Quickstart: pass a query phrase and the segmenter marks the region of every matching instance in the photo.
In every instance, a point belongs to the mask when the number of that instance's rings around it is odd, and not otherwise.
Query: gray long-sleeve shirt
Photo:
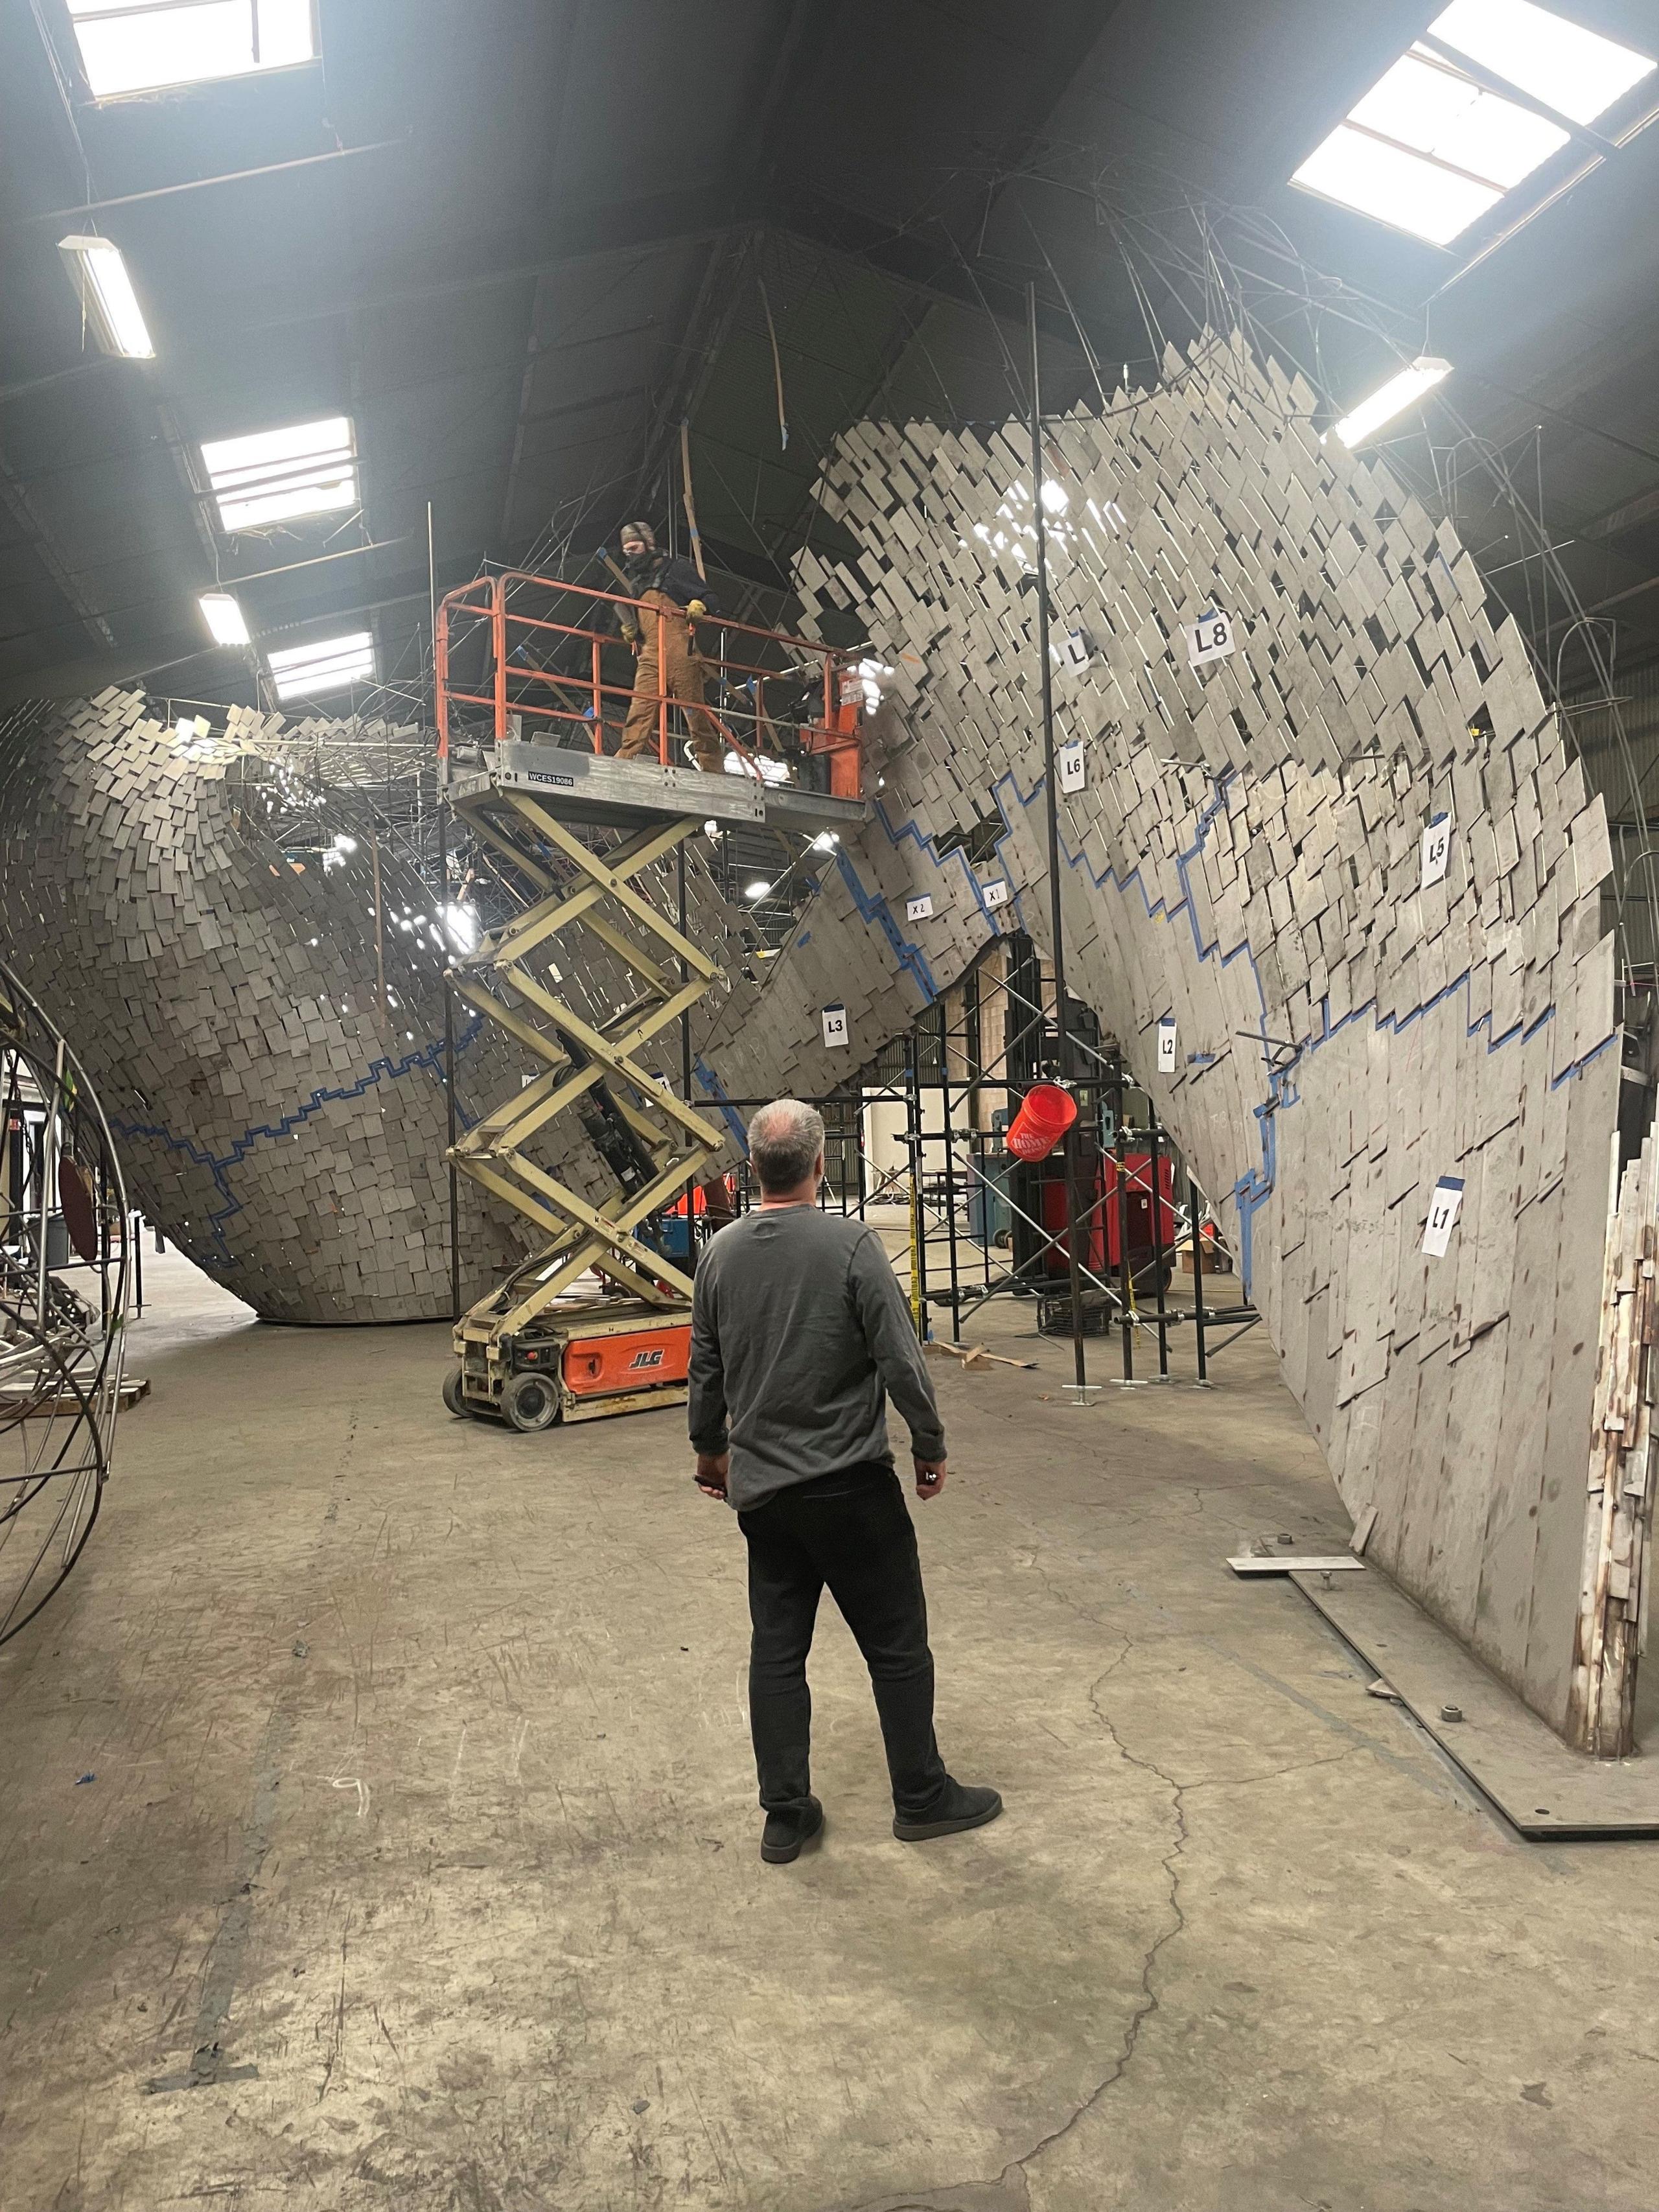
[[[731,1449],[728,1499],[739,1510],[752,1508],[781,1488],[890,1455],[884,1412],[889,1393],[910,1430],[914,1453],[929,1460],[944,1456],[944,1437],[934,1393],[899,1285],[875,1231],[862,1223],[801,1205],[757,1211],[718,1232],[702,1259],[696,1278],[690,1369],[690,1433],[694,1449],[715,1455]]]

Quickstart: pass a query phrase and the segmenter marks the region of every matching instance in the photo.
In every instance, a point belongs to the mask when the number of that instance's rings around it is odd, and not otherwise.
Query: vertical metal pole
[[[1133,1290],[1129,1249],[1129,1223],[1121,1052],[1115,1055],[1115,1115],[1114,1152],[1119,1241],[1119,1288],[1121,1333],[1122,1380],[1127,1383],[1133,1381]]]
[[[1050,653],[1039,356],[1036,284],[1027,284],[1030,356],[1030,424],[1036,557],[1037,637],[1043,746],[1053,969],[1055,992],[1055,1025],[1059,1074],[1062,1082],[1072,1080],[1073,1063],[1065,968],[1056,769]],[[1078,1214],[1078,1123],[1074,1121],[1065,1139],[1066,1235],[1075,1380],[1081,1394],[1087,1380]]]
[[[1194,1295],[1194,1319],[1197,1378],[1200,1382],[1206,1382],[1207,1375],[1203,1260],[1199,1192],[1188,1170],[1188,1202],[1192,1245]]]
[[[679,1017],[682,1097],[687,1105],[692,1103],[693,1060],[689,1006]],[[685,849],[686,838],[678,839],[675,850],[678,925],[682,939],[687,935],[688,914]],[[698,1218],[696,1205],[696,1180],[682,1193],[686,1210],[686,1255],[688,1265],[694,1265],[698,1255]],[[688,965],[683,953],[678,961],[680,983],[684,986],[689,977]]]
[[[945,1208],[948,1239],[949,1273],[951,1302],[951,1332],[953,1342],[961,1341],[953,1138],[950,1098],[950,1067],[946,1002],[946,994],[942,992],[938,1000],[942,1088],[941,1092],[945,1163]]]
[[[450,766],[447,746],[440,744],[436,816],[439,929],[444,956],[443,1003],[449,1262],[452,1320],[459,1321],[462,1311],[459,1215],[459,1176],[453,1157],[458,1133],[455,1073],[454,993],[450,971],[451,939],[448,864],[449,783]],[[440,714],[434,510],[430,501],[427,504],[429,614],[431,623],[434,724],[437,724]],[[492,625],[497,638],[497,738],[505,735],[504,605],[499,580],[495,591],[499,617]],[[376,900],[378,938],[380,902],[377,860]]]
[[[693,1061],[690,1007],[680,1017],[682,1096],[688,1106],[692,1103]],[[683,939],[687,936],[688,921],[685,839],[682,837],[676,845],[676,872],[678,929]],[[682,953],[678,963],[682,987],[689,981],[689,967]]]
[[[1169,1372],[1169,1355],[1164,1282],[1164,1250],[1162,1227],[1160,1128],[1155,1117],[1148,1130],[1149,1170],[1152,1189],[1152,1222],[1154,1259],[1154,1279],[1160,1377],[1167,1379]]]
[[[112,1250],[110,1198],[106,1161],[100,1156],[98,1167],[97,1245],[100,1285],[100,1326],[107,1331],[109,1318],[108,1272],[111,1263]]]
[[[505,741],[509,734],[507,654],[506,587],[504,579],[498,575],[493,581],[491,598],[491,635],[495,659],[494,702],[495,741],[499,744]]]
[[[659,765],[669,765],[668,701],[668,672],[666,669],[666,642],[668,635],[665,614],[660,605],[654,610],[657,622],[658,696],[659,743],[658,754]],[[688,655],[690,651],[690,629],[689,617],[687,622]]]
[[[57,1045],[53,1084],[46,1116],[42,1124],[37,1176],[39,1233],[38,1303],[37,1324],[43,1334],[47,1328],[49,1273],[48,1254],[52,1194],[62,1105],[65,1044],[61,1036]]]
[[[912,1310],[919,1341],[926,1342],[928,1332],[925,1224],[921,1198],[923,1175],[921,1105],[915,1029],[914,1025],[906,1036],[907,1112],[907,1139],[910,1162],[911,1203],[910,1206]]]
[[[377,1003],[382,1026],[387,1024],[388,1011],[384,960],[384,924],[380,848],[377,829],[371,827],[370,834],[373,901],[374,911],[374,942],[377,987]],[[441,896],[438,921],[441,933],[447,951],[447,912],[444,897]]]

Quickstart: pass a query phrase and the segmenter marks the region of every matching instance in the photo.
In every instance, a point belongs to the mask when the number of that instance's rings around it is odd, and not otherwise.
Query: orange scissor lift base
[[[540,1319],[533,1333],[507,1346],[484,1331],[469,1332],[465,1322],[456,1333],[461,1363],[457,1389],[470,1413],[492,1409],[516,1427],[544,1427],[683,1404],[688,1395],[690,1319],[685,1305],[655,1309],[642,1301],[609,1297],[571,1304]],[[531,1418],[502,1412],[499,1401],[502,1382],[510,1379],[519,1405],[528,1407]],[[539,1389],[518,1381],[529,1376]]]

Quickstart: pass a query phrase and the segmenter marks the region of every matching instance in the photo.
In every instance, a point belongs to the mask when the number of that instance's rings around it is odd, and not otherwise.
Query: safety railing
[[[630,713],[648,701],[654,726],[653,757],[665,766],[677,761],[677,716],[693,730],[706,714],[732,766],[767,781],[783,781],[797,767],[837,796],[860,797],[860,732],[865,691],[855,654],[761,627],[708,615],[694,623],[646,600],[526,572],[507,571],[481,577],[447,595],[438,608],[435,643],[436,708],[441,759],[464,738],[486,737],[498,744],[545,729],[559,742],[585,744],[599,753],[614,750]],[[635,653],[623,635],[624,613],[646,647],[656,645],[657,687],[641,690]],[[679,656],[675,629],[682,625],[691,677],[684,696],[669,687],[667,662]]]

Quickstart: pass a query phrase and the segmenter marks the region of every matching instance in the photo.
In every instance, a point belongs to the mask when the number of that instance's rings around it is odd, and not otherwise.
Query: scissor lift
[[[587,720],[594,735],[580,747],[507,734],[523,725],[524,684],[495,684],[493,696],[458,690],[449,679],[449,623],[457,615],[492,614],[498,672],[507,637],[508,585],[526,579],[488,579],[494,606],[476,609],[456,593],[440,613],[440,742],[448,759],[455,702],[495,707],[493,741],[449,781],[450,805],[526,892],[526,906],[451,966],[456,993],[541,1063],[541,1071],[466,1131],[449,1154],[456,1167],[531,1223],[549,1241],[458,1321],[445,1401],[454,1413],[497,1419],[523,1431],[681,1402],[687,1395],[691,1279],[639,1233],[701,1176],[726,1142],[725,1132],[674,1093],[645,1055],[720,978],[720,968],[653,901],[641,879],[708,821],[814,828],[864,819],[866,805],[847,790],[848,752],[856,763],[855,722],[826,714],[821,750],[832,751],[830,793],[767,783],[739,738],[720,723],[747,774],[711,774],[670,764],[669,698],[660,702],[659,759],[619,760],[594,749],[607,695],[629,688],[601,682],[599,635],[594,636],[590,714],[562,705],[531,707],[553,721]],[[534,1158],[535,1139],[558,1115],[578,1112],[619,1188],[597,1204]],[[603,1020],[580,1012],[562,984],[599,947],[626,970],[631,987]],[[571,634],[569,625],[536,620],[534,627]],[[825,649],[781,639],[805,653]]]

